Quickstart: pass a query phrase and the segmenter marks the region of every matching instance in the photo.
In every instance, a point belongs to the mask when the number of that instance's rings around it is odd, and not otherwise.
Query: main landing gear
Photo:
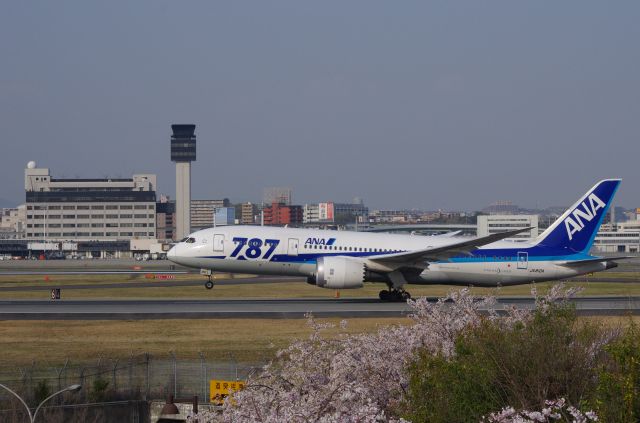
[[[392,289],[388,290],[384,290],[380,291],[379,296],[380,300],[390,302],[405,302],[412,297],[411,296],[410,293],[402,289]]]

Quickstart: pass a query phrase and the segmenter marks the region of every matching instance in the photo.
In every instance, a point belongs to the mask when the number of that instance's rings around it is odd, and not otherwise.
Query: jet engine
[[[365,265],[362,261],[346,257],[325,257],[318,258],[315,276],[315,284],[319,287],[330,289],[342,289],[361,288],[365,279],[366,270]]]

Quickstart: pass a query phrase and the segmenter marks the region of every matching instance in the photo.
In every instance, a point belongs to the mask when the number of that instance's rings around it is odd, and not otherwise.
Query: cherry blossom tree
[[[424,298],[409,300],[411,324],[386,326],[373,333],[348,334],[343,331],[336,337],[325,336],[327,329],[333,328],[333,324],[317,322],[311,314],[306,317],[311,332],[308,338],[292,342],[290,346],[278,352],[274,360],[249,377],[244,390],[233,394],[224,404],[222,414],[202,412],[196,417],[199,423],[217,421],[230,422],[247,421],[266,422],[403,422],[393,413],[405,397],[408,386],[407,368],[419,349],[448,358],[454,354],[456,338],[466,329],[479,324],[484,319],[492,319],[502,325],[527,324],[532,315],[531,311],[509,307],[498,313],[494,296],[479,299],[471,295],[469,289],[461,289],[435,301]],[[538,309],[545,310],[551,303],[576,293],[558,286],[550,290],[546,296],[540,296],[533,290]],[[510,408],[489,417],[491,422],[512,422],[505,416],[518,414]],[[340,327],[345,328],[347,322],[342,321]]]

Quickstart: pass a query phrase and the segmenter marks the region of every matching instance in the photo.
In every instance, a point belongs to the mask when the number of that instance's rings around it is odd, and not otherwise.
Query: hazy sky
[[[175,196],[175,169],[169,158],[170,123],[196,123],[198,158],[192,172],[193,197],[260,201],[265,186],[292,186],[295,202],[362,199],[372,208],[477,209],[497,200],[510,200],[523,206],[568,205],[602,177],[624,177],[616,204],[628,207],[640,206],[640,2],[634,1],[308,1],[125,1],[92,2],[84,1],[3,1],[0,7],[0,195],[14,205],[24,201],[23,168],[32,159],[58,177],[129,177],[134,173],[157,173],[159,192]]]

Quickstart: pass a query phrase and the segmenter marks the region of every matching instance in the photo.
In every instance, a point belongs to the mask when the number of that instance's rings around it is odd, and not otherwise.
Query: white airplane
[[[628,257],[609,258],[590,256],[589,251],[602,221],[620,184],[620,179],[607,179],[599,182],[594,186],[538,237],[527,242],[503,240],[531,228],[508,231],[470,239],[450,235],[430,236],[254,226],[228,226],[211,228],[194,232],[171,248],[166,257],[177,264],[200,269],[210,277],[204,286],[212,289],[211,270],[266,275],[307,276],[307,282],[322,288],[335,289],[361,288],[364,282],[385,282],[389,289],[380,292],[380,299],[386,301],[402,301],[411,297],[404,287],[408,284],[439,284],[489,286],[504,286],[568,278],[578,275],[609,269],[617,266],[616,260]]]

